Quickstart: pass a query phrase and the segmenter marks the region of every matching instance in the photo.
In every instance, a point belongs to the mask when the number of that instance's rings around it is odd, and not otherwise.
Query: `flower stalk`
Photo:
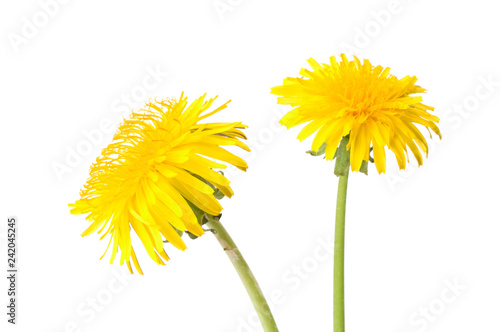
[[[344,298],[344,264],[345,232],[346,199],[347,197],[348,171],[345,175],[339,177],[337,200],[335,230],[334,259],[334,332],[345,332]]]
[[[350,61],[345,54],[341,54],[339,62],[335,56],[330,57],[330,63],[319,63],[312,58],[307,61],[312,69],[301,68],[299,77],[286,77],[282,85],[271,88],[271,93],[278,96],[278,104],[289,105],[293,108],[280,119],[280,123],[289,129],[301,125],[305,125],[296,137],[302,141],[314,134],[309,154],[313,156],[325,155],[325,159],[330,161],[335,159],[335,173],[339,178],[336,213],[335,232],[334,273],[334,332],[344,332],[344,245],[346,202],[348,175],[350,171],[362,173],[368,176],[368,162],[374,162],[377,173],[381,174],[386,172],[386,152],[390,151],[394,154],[400,171],[406,168],[410,150],[420,167],[429,151],[429,145],[417,126],[422,126],[441,137],[441,133],[437,125],[439,118],[431,113],[434,108],[423,103],[423,97],[418,95],[427,91],[416,83],[418,77],[407,75],[400,79],[390,73],[390,67],[375,66],[367,59],[362,61],[355,56]]]
[[[252,302],[260,320],[263,328],[265,332],[277,332],[278,330],[277,326],[268,304],[251,270],[235,243],[221,223],[218,217],[206,216],[209,220],[206,224],[206,226],[213,230],[213,233],[224,250],[237,272]]]
[[[334,332],[345,332],[345,327],[344,291],[344,264],[345,232],[345,223],[347,190],[350,160],[350,151],[346,150],[349,142],[349,136],[343,137],[337,151],[335,169],[334,173],[339,177],[337,199],[335,229],[334,264]]]

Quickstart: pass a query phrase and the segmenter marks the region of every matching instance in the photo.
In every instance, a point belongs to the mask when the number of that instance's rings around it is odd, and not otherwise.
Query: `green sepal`
[[[204,216],[206,213],[195,205],[189,201],[186,200],[188,204],[192,210],[195,215],[197,219],[199,224],[203,226],[208,220],[205,219]]]
[[[365,173],[363,174],[368,175],[368,162],[364,160],[363,159],[362,164],[359,170],[360,173]]]
[[[188,231],[186,231],[186,233],[189,237],[190,239],[194,239],[193,240],[198,238],[199,237],[195,235]]]
[[[217,188],[214,190],[213,196],[214,195],[216,199],[220,200],[224,197],[226,196]]]
[[[349,140],[349,135],[343,137],[337,150],[336,157],[335,165],[334,174],[338,176],[343,176],[347,175],[349,171],[350,161],[350,153],[347,149],[347,147]]]
[[[214,216],[207,213],[199,208],[188,200],[186,200],[196,217],[198,222],[201,226],[205,225],[209,221],[215,218],[220,218],[220,216]],[[203,178],[194,174],[192,175],[196,177],[211,187],[214,191],[213,195],[219,200],[226,196],[219,190],[219,189]],[[199,237],[187,231],[186,232],[191,239],[196,239]],[[224,175],[222,171],[218,172]]]
[[[369,160],[367,161],[363,160],[362,163],[361,168],[360,166],[359,172],[363,173],[366,175],[368,175],[368,164],[371,163],[369,162],[374,163],[374,160],[372,156],[371,155],[372,150],[373,152],[373,147],[371,147],[369,153]]]
[[[309,150],[305,152],[309,154],[312,156],[320,156],[324,154],[325,154],[327,143],[323,143],[317,151]]]

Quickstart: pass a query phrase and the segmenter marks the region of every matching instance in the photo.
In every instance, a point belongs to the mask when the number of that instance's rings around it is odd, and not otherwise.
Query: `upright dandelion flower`
[[[424,162],[419,147],[427,156],[428,148],[426,140],[415,124],[423,126],[442,137],[436,123],[440,120],[429,112],[435,109],[422,103],[422,97],[413,95],[427,91],[414,83],[418,80],[415,76],[407,76],[401,79],[389,74],[390,68],[374,67],[367,59],[362,62],[354,56],[354,61],[349,61],[343,53],[339,64],[334,56],[330,58],[330,64],[318,64],[313,58],[308,61],[313,70],[301,69],[300,74],[305,78],[286,78],[282,86],[272,87],[272,93],[280,96],[277,103],[290,105],[295,107],[279,121],[288,128],[307,123],[298,135],[299,140],[303,140],[317,132],[312,143],[312,150],[317,152],[322,145],[326,144],[326,160],[332,160],[343,137],[349,136],[347,147],[350,153],[350,162],[352,171],[359,171],[363,161],[368,162],[371,148],[373,151],[373,157],[378,173],[386,172],[386,147],[394,153],[400,169],[404,169],[408,160],[407,147],[414,154],[420,166]]]
[[[281,118],[280,123],[288,128],[306,124],[298,134],[298,139],[302,141],[315,133],[312,143],[312,155],[324,155],[327,160],[336,159],[335,174],[340,177],[337,199],[335,238],[334,289],[334,331],[344,332],[344,265],[344,235],[347,182],[349,169],[367,174],[368,161],[374,162],[378,173],[384,173],[386,169],[386,149],[390,150],[394,153],[400,170],[404,170],[409,159],[408,148],[421,166],[423,162],[422,151],[427,156],[429,148],[426,140],[416,125],[423,127],[441,137],[438,126],[439,118],[429,113],[433,108],[422,103],[422,97],[414,95],[427,91],[414,83],[418,80],[415,76],[407,76],[400,79],[389,74],[390,69],[372,65],[367,59],[362,62],[356,57],[351,61],[342,53],[340,63],[332,56],[329,64],[320,64],[313,59],[308,61],[313,70],[301,69],[299,78],[286,78],[281,86],[272,87],[271,93],[277,95],[279,104],[291,105],[293,109]]]
[[[132,244],[131,231],[135,231],[151,259],[162,266],[170,259],[164,249],[164,242],[168,242],[178,249],[185,250],[186,245],[181,236],[185,231],[192,237],[198,237],[204,234],[203,223],[211,227],[220,243],[231,252],[230,257],[245,285],[250,295],[267,331],[277,331],[271,312],[257,284],[239,251],[220,222],[222,207],[217,198],[233,195],[229,180],[215,169],[224,169],[228,163],[246,172],[247,163],[241,158],[226,150],[224,146],[236,146],[251,151],[242,140],[246,138],[241,129],[247,127],[240,122],[224,123],[220,122],[204,123],[207,118],[225,108],[229,102],[210,111],[214,99],[205,100],[205,95],[188,104],[187,98],[182,94],[178,101],[171,99],[150,102],[142,109],[134,113],[120,125],[111,143],[102,152],[90,169],[90,176],[81,192],[81,198],[71,205],[71,214],[86,214],[91,224],[81,235],[86,236],[96,232],[103,238],[109,236],[109,243],[104,255],[111,248],[111,264],[120,252],[120,265],[125,263],[133,274],[131,260],[139,273],[143,273]]]

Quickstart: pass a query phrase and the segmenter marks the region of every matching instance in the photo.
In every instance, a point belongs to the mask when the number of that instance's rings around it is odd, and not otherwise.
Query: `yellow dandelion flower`
[[[229,197],[233,195],[229,180],[215,169],[223,169],[227,166],[216,161],[225,162],[245,171],[248,165],[245,161],[220,146],[234,145],[249,151],[248,147],[239,139],[247,139],[241,130],[246,127],[239,122],[229,123],[198,123],[226,107],[229,101],[214,110],[208,111],[216,98],[206,100],[204,95],[189,105],[183,93],[178,101],[168,99],[149,103],[121,124],[111,143],[102,152],[90,169],[90,176],[81,192],[81,198],[71,205],[73,214],[88,214],[86,218],[92,223],[81,235],[86,236],[96,231],[103,238],[109,235],[110,239],[105,254],[112,244],[111,264],[120,250],[120,264],[126,262],[132,274],[131,259],[138,271],[143,274],[131,243],[131,228],[135,231],[152,260],[161,265],[169,259],[163,247],[164,239],[180,250],[185,250],[186,246],[178,232],[187,231],[200,237],[204,232],[190,204],[211,215],[220,215],[222,207],[214,195],[214,190],[207,182]]]
[[[438,126],[439,118],[428,113],[435,108],[422,104],[422,97],[413,95],[427,91],[414,83],[418,80],[415,76],[407,76],[400,79],[389,74],[390,69],[372,65],[367,59],[362,62],[356,57],[350,62],[343,53],[339,64],[334,56],[330,58],[330,64],[320,64],[313,59],[307,60],[313,70],[301,69],[300,74],[303,78],[285,78],[283,85],[272,88],[271,93],[280,96],[277,103],[290,105],[295,108],[280,119],[281,124],[291,128],[301,124],[308,123],[298,134],[298,139],[302,141],[317,131],[312,144],[312,150],[317,151],[326,142],[326,160],[332,160],[342,138],[350,135],[347,147],[349,151],[351,170],[359,171],[363,161],[370,160],[370,150],[373,149],[373,157],[378,173],[384,173],[386,169],[386,146],[395,154],[400,169],[404,169],[408,160],[408,147],[420,165],[424,162],[419,147],[427,156],[429,148],[426,140],[415,124],[431,130],[441,137]]]

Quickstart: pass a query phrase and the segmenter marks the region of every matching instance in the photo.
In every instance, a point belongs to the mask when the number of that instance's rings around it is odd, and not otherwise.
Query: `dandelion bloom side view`
[[[406,76],[400,79],[389,74],[390,69],[372,65],[368,60],[361,61],[356,57],[350,60],[342,53],[340,64],[335,57],[330,57],[330,64],[320,64],[313,59],[308,61],[313,70],[301,69],[299,78],[287,77],[281,86],[272,87],[271,93],[279,96],[278,103],[293,106],[292,110],[282,117],[280,123],[288,128],[306,124],[298,134],[298,139],[302,141],[315,133],[310,154],[316,156],[325,154],[327,160],[335,160],[335,173],[339,178],[336,213],[334,263],[334,305],[333,320],[335,332],[345,332],[344,295],[344,247],[346,204],[349,169],[368,174],[368,162],[374,162],[379,174],[386,172],[386,148],[394,153],[400,170],[405,168],[409,159],[408,149],[412,152],[420,167],[423,163],[422,150],[427,157],[429,148],[426,140],[416,125],[426,128],[432,137],[431,130],[441,138],[441,134],[437,125],[439,118],[429,113],[433,108],[422,103],[422,97],[414,95],[427,91],[414,83],[418,80],[415,76]],[[373,151],[373,157],[369,154]]]
[[[152,260],[161,265],[169,258],[163,247],[163,238],[182,251],[187,248],[179,233],[186,231],[200,237],[204,232],[191,206],[194,205],[201,210],[215,216],[221,213],[222,207],[213,194],[215,190],[205,182],[212,184],[228,197],[233,195],[228,179],[212,168],[225,169],[225,165],[206,158],[213,158],[233,165],[242,170],[247,170],[247,162],[219,146],[233,145],[250,150],[241,140],[246,138],[240,129],[245,128],[240,122],[228,123],[198,123],[211,115],[225,108],[227,103],[207,113],[215,99],[204,100],[204,95],[188,105],[187,98],[182,95],[178,101],[169,99],[151,102],[122,123],[109,146],[104,149],[91,168],[90,177],[81,192],[81,198],[71,205],[73,214],[88,214],[87,219],[92,222],[82,236],[87,236],[94,232],[101,233],[106,229],[101,239],[110,234],[108,249],[111,245],[111,264],[120,249],[120,264],[126,263],[132,273],[131,260],[141,275],[142,271],[131,243],[130,226],[135,231]]]
[[[247,145],[240,140],[247,139],[241,130],[247,127],[240,122],[224,123],[199,123],[203,120],[225,108],[228,102],[213,110],[209,110],[216,98],[205,101],[205,95],[189,103],[182,93],[178,101],[171,99],[151,102],[122,123],[111,143],[91,167],[90,176],[81,193],[81,198],[71,205],[73,214],[86,214],[91,224],[81,236],[104,232],[100,239],[110,236],[109,244],[102,258],[112,245],[111,264],[120,250],[120,265],[125,263],[133,274],[131,260],[139,272],[143,274],[131,242],[131,228],[137,234],[151,259],[159,265],[164,265],[169,258],[164,249],[164,241],[170,242],[177,249],[186,250],[186,245],[180,236],[186,231],[190,237],[198,237],[204,234],[203,224],[208,226],[230,259],[248,293],[266,332],[278,332],[275,321],[265,298],[254,276],[235,243],[220,222],[222,207],[217,198],[234,195],[229,181],[223,174],[213,169],[225,169],[228,163],[246,172],[247,163],[221,146],[234,146],[250,151]]]
[[[386,160],[385,147],[389,148],[395,155],[400,169],[404,169],[408,160],[407,146],[422,166],[423,160],[419,147],[427,156],[428,148],[427,141],[415,125],[421,125],[441,136],[437,123],[439,118],[429,113],[435,108],[422,104],[422,96],[412,96],[417,93],[422,93],[426,90],[415,84],[418,79],[414,76],[407,76],[401,79],[389,74],[390,68],[374,67],[367,59],[362,62],[356,57],[350,62],[343,53],[339,64],[334,56],[330,58],[330,64],[320,64],[313,59],[308,61],[313,70],[301,69],[300,73],[304,78],[285,78],[283,85],[272,88],[272,93],[279,96],[278,103],[295,107],[281,119],[280,123],[289,128],[308,123],[298,134],[298,139],[302,141],[316,132],[312,145],[312,151],[317,151],[326,142],[326,160],[332,160],[342,138],[349,135],[347,148],[350,152],[350,162],[352,171],[359,171],[363,161],[368,162],[371,148],[373,151],[373,157],[378,173],[386,172]]]

